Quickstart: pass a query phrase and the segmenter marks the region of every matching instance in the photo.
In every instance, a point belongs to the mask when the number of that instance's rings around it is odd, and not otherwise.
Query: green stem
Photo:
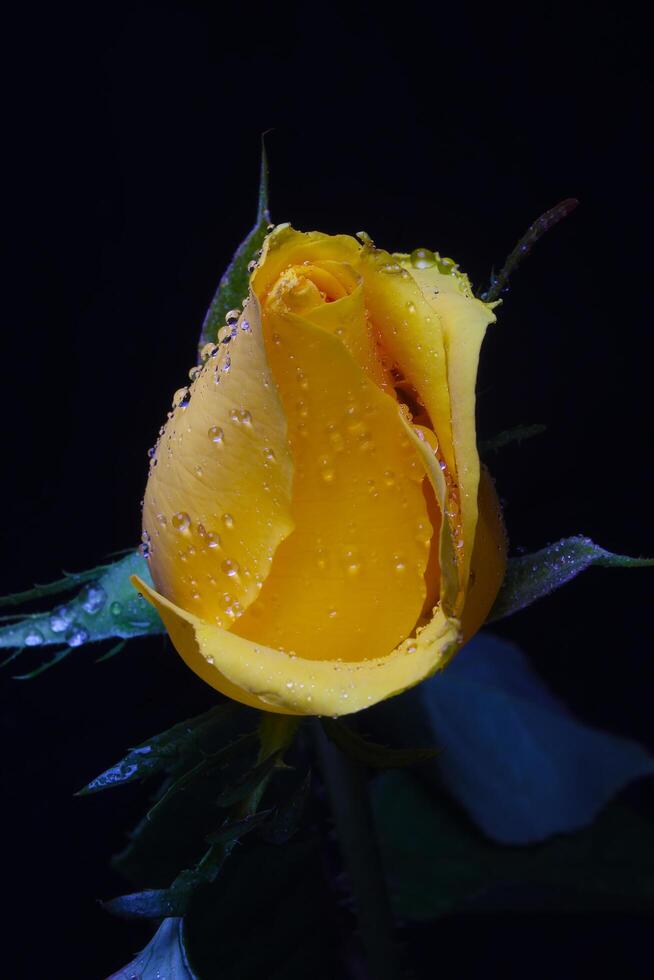
[[[361,766],[350,759],[328,740],[319,721],[314,719],[314,734],[323,772],[326,788],[357,910],[358,922],[371,976],[376,980],[397,980],[400,973],[398,956],[394,938],[394,922],[386,887],[374,826],[365,772]]]

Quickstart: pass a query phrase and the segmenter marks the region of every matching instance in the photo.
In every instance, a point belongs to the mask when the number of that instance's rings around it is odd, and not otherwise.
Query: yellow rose
[[[422,249],[412,255],[393,255],[350,237],[298,232],[282,224],[267,237],[242,315],[229,317],[219,344],[207,350],[189,389],[178,395],[152,460],[142,515],[155,591],[137,579],[137,587],[156,606],[180,655],[202,679],[231,698],[269,711],[336,716],[358,711],[412,686],[439,669],[486,618],[505,572],[505,543],[498,503],[491,480],[480,468],[475,435],[475,385],[479,352],[486,328],[495,318],[490,306],[473,297],[467,277],[452,263]]]

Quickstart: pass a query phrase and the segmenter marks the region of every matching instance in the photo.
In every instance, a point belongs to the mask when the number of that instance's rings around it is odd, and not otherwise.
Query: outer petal
[[[351,663],[329,660],[315,661],[292,655],[246,639],[207,623],[170,602],[135,577],[133,583],[159,611],[179,652],[196,673],[217,689],[244,703],[290,714],[339,716],[361,710],[418,683],[445,663],[461,641],[457,620],[448,619],[439,608],[432,620],[415,639],[407,639],[386,657]],[[207,668],[198,669],[198,658],[203,658]]]
[[[397,403],[372,383],[338,337],[304,318],[267,305],[264,323],[271,336],[269,359],[288,420],[290,442],[296,469],[292,508],[295,529],[280,546],[259,598],[233,628],[239,635],[313,659],[359,660],[385,655],[414,630],[426,597],[424,576],[432,530],[422,489],[424,467],[406,435]],[[352,296],[329,305],[335,312],[342,302],[349,311]]]
[[[463,541],[462,548],[461,574],[463,582],[467,581],[477,522],[477,502],[480,470],[476,439],[475,402],[475,391],[481,345],[488,325],[494,322],[496,318],[489,305],[475,299],[469,291],[466,277],[441,274],[434,268],[412,269],[411,273],[419,284],[430,305],[439,317],[442,329],[447,363],[447,379],[451,409],[451,418]]]
[[[499,502],[493,481],[487,469],[482,467],[479,485],[478,500],[478,521],[470,568],[469,584],[462,619],[463,642],[467,642],[484,624],[501,586],[506,571],[507,549],[507,538]]]
[[[288,446],[286,419],[269,367],[263,339],[258,301],[252,296],[229,344],[220,344],[218,357],[210,357],[192,386],[188,406],[175,408],[159,442],[149,477],[144,504],[144,526],[151,543],[150,566],[154,583],[170,600],[221,626],[230,626],[234,618],[258,596],[278,545],[292,531],[291,503],[292,461]]]

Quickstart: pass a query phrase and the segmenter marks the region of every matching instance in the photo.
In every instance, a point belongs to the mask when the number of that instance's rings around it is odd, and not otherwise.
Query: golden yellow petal
[[[481,346],[487,327],[497,319],[488,305],[466,294],[465,279],[454,275],[447,276],[440,274],[435,266],[424,269],[411,269],[411,274],[418,283],[434,312],[438,315],[442,328],[447,364],[447,381],[450,399],[452,430],[463,540],[461,575],[464,583],[467,579],[477,520],[477,501],[480,470],[476,439],[475,402],[475,390]]]
[[[332,236],[317,232],[302,233],[295,230],[289,225],[278,225],[265,240],[262,255],[257,268],[251,278],[251,286],[259,298],[263,302],[283,271],[289,267],[334,260],[355,264],[361,247],[355,239],[345,235]]]
[[[174,605],[135,576],[133,584],[158,609],[178,650],[192,669],[215,688],[244,703],[290,714],[339,716],[358,711],[401,692],[427,677],[447,661],[460,642],[459,623],[448,618],[438,608],[432,620],[415,639],[408,639],[385,657],[355,662],[341,662],[335,659],[317,661],[290,654],[246,639],[207,623],[183,609]]]
[[[233,628],[236,633],[255,642],[294,651],[304,658],[358,660],[382,656],[411,634],[421,612],[425,595],[424,576],[432,530],[422,489],[424,466],[406,433],[397,403],[372,383],[338,337],[298,316],[276,312],[271,303],[265,313],[266,337],[270,336],[269,359],[288,421],[288,434],[295,465],[292,512],[295,529],[277,549],[272,569],[258,599]]]
[[[203,369],[190,388],[190,402],[174,409],[156,450],[156,466],[152,464],[145,496],[143,518],[151,548],[150,567],[156,587],[175,603],[226,629],[258,596],[277,547],[293,528],[291,509],[292,458],[288,447],[286,419],[266,357],[258,301],[252,297],[235,329],[237,333],[228,344],[220,344],[218,356],[208,358]]]
[[[499,590],[506,571],[507,547],[507,539],[502,517],[501,509],[493,481],[487,469],[482,467],[479,485],[478,500],[478,521],[470,568],[469,584],[461,620],[462,625],[463,641],[467,642],[484,624]]]

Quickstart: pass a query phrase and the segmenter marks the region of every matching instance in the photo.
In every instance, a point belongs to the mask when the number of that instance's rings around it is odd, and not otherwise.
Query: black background
[[[481,12],[461,4],[370,7],[288,3],[221,8],[217,3],[169,3],[26,5],[4,25],[4,220],[9,251],[2,307],[3,492],[1,592],[91,566],[138,539],[148,448],[189,368],[203,314],[231,252],[254,220],[260,133],[270,128],[272,218],[309,230],[370,233],[379,245],[401,251],[424,245],[455,257],[480,286],[533,219],[565,196],[579,197],[580,208],[542,242],[515,279],[486,342],[479,384],[479,424],[482,438],[518,423],[547,423],[547,433],[493,459],[513,548],[530,548],[581,531],[611,550],[654,555],[651,510],[650,218],[645,27],[626,4],[584,12],[550,6],[512,17],[498,5]],[[20,684],[3,672],[5,911],[7,976],[97,979],[119,967],[143,944],[143,932],[104,916],[94,901],[122,890],[107,862],[144,804],[137,791],[76,800],[71,793],[116,758],[125,747],[211,703],[211,694],[159,640],[134,642],[121,657],[97,666],[85,648],[39,680]],[[554,688],[589,722],[654,744],[652,715],[651,572],[592,570],[550,599],[501,626],[501,632],[519,640]],[[435,971],[455,955],[458,976],[475,977],[491,968],[507,977],[573,977],[604,964],[627,977],[649,976],[651,919],[600,914],[573,920],[547,916],[442,921],[420,939]]]

